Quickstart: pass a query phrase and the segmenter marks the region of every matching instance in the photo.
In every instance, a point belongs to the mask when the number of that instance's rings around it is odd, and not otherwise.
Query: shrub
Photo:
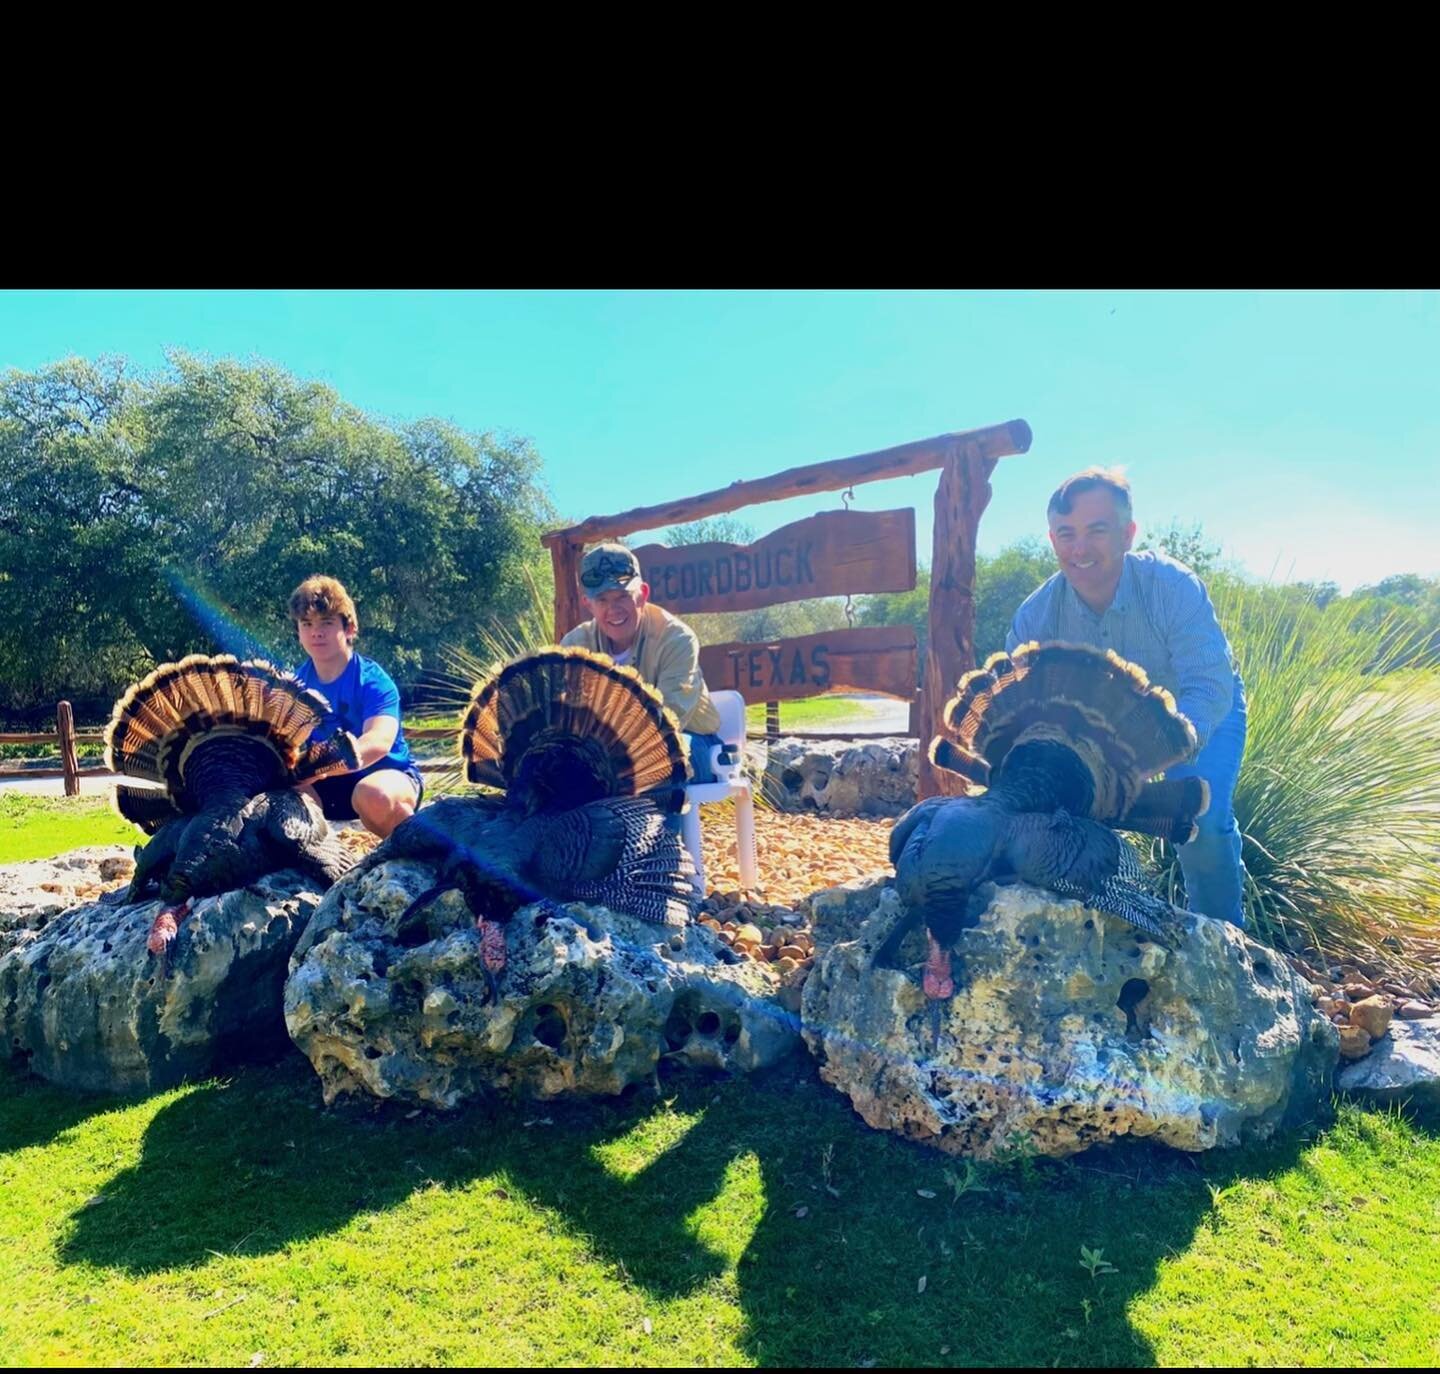
[[[1247,690],[1249,734],[1235,798],[1236,821],[1243,836],[1244,902],[1250,927],[1260,938],[1297,948],[1308,941],[1330,954],[1401,966],[1434,957],[1440,932],[1440,887],[1435,864],[1440,848],[1440,672],[1394,670],[1415,658],[1413,637],[1391,621],[1358,629],[1342,603],[1326,609],[1297,602],[1291,591],[1218,579],[1212,585],[1217,612],[1234,649]],[[1184,891],[1174,846],[1156,843],[1151,852],[1173,901]]]

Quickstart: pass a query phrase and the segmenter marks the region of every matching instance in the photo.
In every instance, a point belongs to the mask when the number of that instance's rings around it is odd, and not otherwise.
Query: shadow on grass
[[[335,1230],[359,1213],[391,1208],[428,1182],[455,1189],[485,1178],[547,1210],[636,1286],[663,1300],[715,1283],[733,1284],[747,1323],[742,1346],[761,1365],[1153,1364],[1154,1352],[1126,1319],[1128,1304],[1152,1286],[1163,1259],[1183,1251],[1212,1210],[1212,1188],[1277,1177],[1292,1169],[1314,1132],[1264,1146],[1198,1158],[1140,1145],[980,1172],[957,1198],[965,1163],[866,1128],[802,1058],[749,1082],[680,1080],[663,1089],[676,1110],[696,1119],[685,1134],[631,1177],[616,1176],[595,1152],[671,1107],[650,1097],[619,1104],[510,1104],[410,1117],[403,1107],[322,1109],[310,1067],[297,1054],[275,1068],[206,1083],[160,1111],[146,1132],[141,1161],[106,1184],[106,1205],[78,1211],[61,1258],[136,1272],[204,1264],[215,1254],[263,1254]],[[699,1238],[687,1218],[721,1194],[730,1164],[748,1155],[756,1161],[764,1189],[760,1216],[731,1279],[726,1258]],[[1116,1271],[1086,1274],[1080,1247],[1099,1250]]]
[[[714,1179],[704,1170],[675,1168],[663,1198],[613,1177],[590,1151],[643,1120],[648,1104],[499,1104],[473,1107],[451,1114],[414,1113],[394,1104],[323,1109],[311,1067],[297,1052],[269,1071],[250,1069],[229,1080],[208,1080],[159,1112],[146,1130],[141,1160],[105,1185],[106,1206],[79,1210],[60,1257],[138,1273],[208,1263],[215,1254],[262,1254],[333,1231],[358,1214],[393,1208],[425,1184],[457,1189],[489,1177],[561,1211],[573,1229],[591,1236],[598,1250],[622,1259],[633,1281],[662,1296],[684,1292],[721,1271],[721,1259],[695,1244],[683,1227],[683,1217],[713,1193]]]
[[[4,1103],[4,1110],[0,1112],[0,1154],[49,1143],[60,1135],[96,1115],[133,1105],[137,1098],[85,1093],[54,1086],[28,1074],[23,1059],[16,1058],[7,1061],[0,1057],[0,1097]]]

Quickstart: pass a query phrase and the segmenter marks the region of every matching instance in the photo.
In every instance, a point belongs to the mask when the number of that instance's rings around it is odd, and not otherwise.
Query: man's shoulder
[[[357,653],[355,657],[358,667],[358,680],[362,686],[372,686],[387,690],[398,690],[394,680],[385,668],[375,661]]]
[[[698,636],[684,620],[652,602],[647,604],[645,613],[650,622],[651,632],[658,632],[672,638],[684,637],[698,641]]]
[[[1158,550],[1127,551],[1125,557],[1134,574],[1147,585],[1173,591],[1204,590],[1204,583],[1197,573],[1182,562]]]
[[[1128,551],[1125,556],[1142,575],[1159,578],[1182,579],[1198,578],[1198,576],[1189,566],[1168,554],[1156,549],[1145,549],[1137,551]]]
[[[593,630],[594,624],[593,619],[581,623],[568,631],[561,638],[559,642],[562,647],[587,647]]]

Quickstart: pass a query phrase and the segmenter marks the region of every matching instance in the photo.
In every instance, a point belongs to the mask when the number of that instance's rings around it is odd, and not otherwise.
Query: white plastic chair
[[[757,862],[752,787],[744,769],[744,754],[746,727],[744,698],[738,691],[722,690],[710,694],[720,716],[719,734],[724,744],[711,746],[711,767],[717,781],[713,783],[692,783],[685,788],[686,804],[682,819],[683,841],[694,862],[697,884],[702,897],[707,893],[701,845],[700,805],[734,799],[737,831],[737,844],[741,885],[749,890],[757,884]],[[734,762],[727,764],[719,762],[722,752],[728,752]]]

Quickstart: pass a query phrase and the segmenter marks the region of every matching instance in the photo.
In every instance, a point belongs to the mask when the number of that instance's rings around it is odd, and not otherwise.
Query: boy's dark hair
[[[1046,514],[1070,514],[1075,497],[1088,491],[1102,489],[1111,492],[1127,521],[1132,518],[1131,490],[1128,482],[1119,470],[1092,466],[1065,479],[1050,497]]]
[[[288,606],[290,618],[296,623],[308,616],[324,617],[333,616],[339,618],[352,644],[358,633],[358,623],[354,602],[345,587],[337,578],[321,575],[312,575],[297,586],[290,596]]]

